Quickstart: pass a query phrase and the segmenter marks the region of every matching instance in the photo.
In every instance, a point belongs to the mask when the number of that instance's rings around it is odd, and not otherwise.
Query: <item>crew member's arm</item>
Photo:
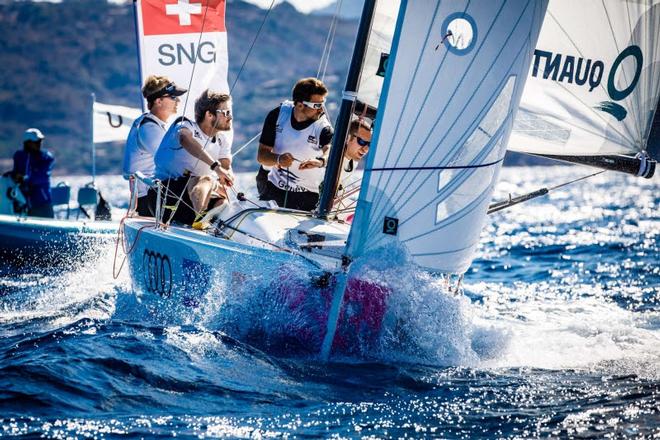
[[[211,167],[216,161],[193,137],[191,131],[186,128],[181,128],[179,132],[179,141],[182,147],[190,154]],[[222,184],[230,186],[233,184],[233,177],[226,169],[221,166],[215,165],[213,170],[217,175]]]
[[[285,167],[290,167],[293,162],[293,156],[289,153],[278,154],[274,153],[274,148],[276,133],[276,128],[278,117],[279,117],[280,107],[277,108],[269,112],[264,122],[261,135],[259,141],[259,145],[257,159],[260,164],[270,167],[275,166]]]
[[[333,133],[333,129],[329,126],[323,128],[321,132],[320,139],[320,145],[322,145],[319,156],[315,158],[304,161],[300,164],[299,169],[321,168],[327,166],[328,154],[332,143]]]
[[[260,143],[259,145],[258,154],[257,158],[260,164],[268,166],[279,166],[285,168],[290,167],[294,159],[291,153],[287,153],[277,154],[272,151],[274,147],[266,145]]]

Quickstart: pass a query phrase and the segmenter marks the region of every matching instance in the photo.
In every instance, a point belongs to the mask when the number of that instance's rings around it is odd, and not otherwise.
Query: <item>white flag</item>
[[[138,109],[129,107],[104,104],[98,102],[94,102],[93,115],[93,143],[99,143],[117,141],[125,141],[127,137],[133,121],[140,116],[142,112]]]

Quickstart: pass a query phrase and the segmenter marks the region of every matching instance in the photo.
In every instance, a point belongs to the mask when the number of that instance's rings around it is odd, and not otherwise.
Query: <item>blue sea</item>
[[[211,299],[200,314],[182,306],[173,320],[164,318],[156,301],[134,293],[126,265],[120,270],[114,244],[95,250],[90,258],[56,269],[0,264],[0,437],[44,438],[214,438],[540,438],[660,438],[660,178],[643,180],[614,173],[604,173],[489,217],[475,262],[464,278],[462,294],[449,293],[434,278],[409,266],[382,278],[392,285],[394,324],[385,325],[377,345],[367,353],[323,362],[318,356],[278,354],[223,331],[227,311]],[[571,180],[592,170],[572,167],[526,167],[504,169],[495,195],[497,200]],[[128,195],[125,182],[118,176],[103,176],[96,181],[121,217]],[[246,189],[253,176],[241,175],[239,181]],[[74,186],[86,183],[87,178],[69,177]],[[248,327],[254,317],[233,317]]]

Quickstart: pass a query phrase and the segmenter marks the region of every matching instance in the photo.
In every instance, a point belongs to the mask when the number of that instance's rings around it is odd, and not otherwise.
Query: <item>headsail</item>
[[[393,242],[403,246],[418,265],[432,270],[451,273],[463,273],[471,263],[504,154],[508,138],[547,3],[543,1],[523,0],[483,2],[439,2],[428,0],[403,1],[401,6],[377,119],[374,139],[375,149],[368,157],[356,214],[348,245],[348,256],[355,257]]]
[[[660,41],[657,37],[660,26],[660,0],[641,1],[623,0],[610,2],[553,0],[549,6],[534,55],[533,62],[509,145],[510,150],[543,155],[558,156],[562,159],[580,162],[590,161],[597,166],[598,157],[612,155],[634,156],[646,148],[660,94]]]
[[[141,83],[151,74],[166,75],[179,85],[190,90],[182,99],[184,105],[179,105],[179,113],[184,112],[190,118],[194,118],[194,100],[207,88],[222,92],[229,92],[227,76],[228,70],[227,34],[225,26],[225,12],[226,0],[197,0],[193,1],[181,0],[135,0],[140,63]]]

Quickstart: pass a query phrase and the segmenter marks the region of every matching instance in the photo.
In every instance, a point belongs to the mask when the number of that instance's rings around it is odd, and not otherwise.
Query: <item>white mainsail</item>
[[[645,149],[660,94],[660,40],[657,35],[660,24],[660,0],[575,1],[553,0],[549,4],[509,145],[509,149],[529,153],[559,156],[582,156],[620,154],[632,156]]]
[[[428,0],[401,1],[396,31],[375,127],[374,141],[375,151],[368,156],[355,218],[346,251],[351,258],[391,244],[403,246],[417,264],[430,270],[449,273],[463,273],[471,263],[505,151],[507,142],[547,3],[543,1],[439,2]]]

